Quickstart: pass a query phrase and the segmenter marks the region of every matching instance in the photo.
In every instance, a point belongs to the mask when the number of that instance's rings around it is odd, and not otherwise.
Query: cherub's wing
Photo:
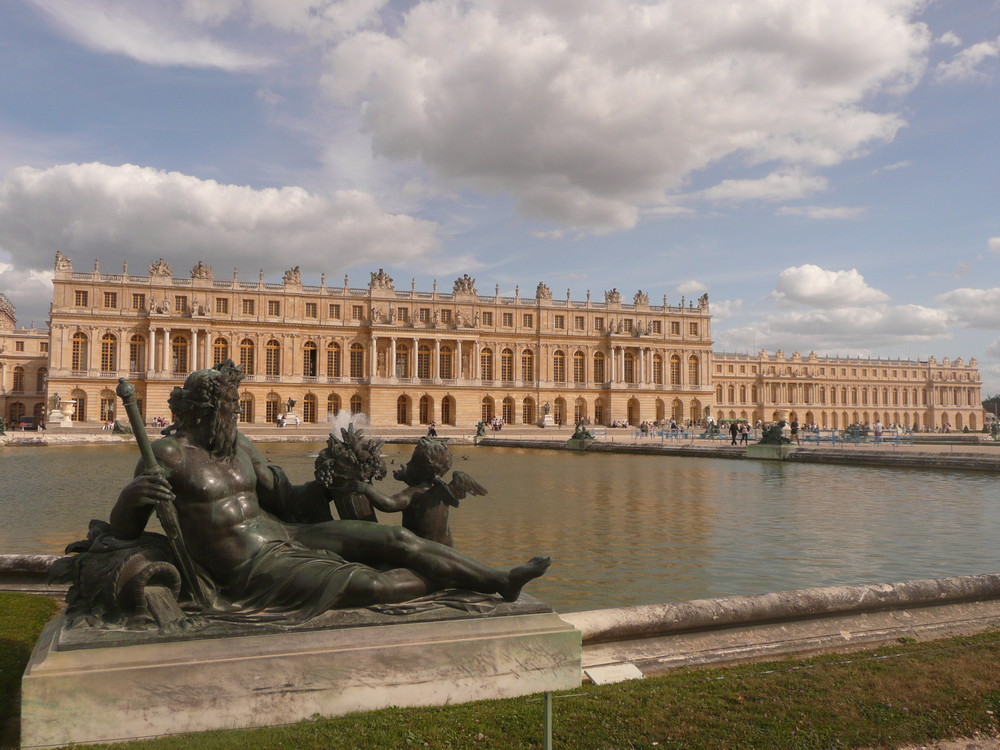
[[[488,494],[488,491],[468,474],[461,471],[454,471],[452,477],[449,488],[456,499],[463,499],[469,495],[482,496]]]

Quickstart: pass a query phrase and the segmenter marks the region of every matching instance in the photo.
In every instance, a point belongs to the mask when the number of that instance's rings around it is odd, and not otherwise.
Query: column
[[[155,373],[156,369],[156,329],[151,326],[149,330],[149,338],[146,349],[146,365],[147,375]]]
[[[199,369],[199,342],[198,329],[192,328],[192,344],[190,369],[192,371]]]
[[[431,367],[431,376],[434,380],[438,380],[440,377],[440,339],[435,339],[434,353],[433,357],[434,357]]]
[[[645,365],[646,351],[644,348],[640,347],[638,351],[638,355],[637,357],[639,369],[638,378],[637,382],[641,386],[645,384]]]
[[[118,329],[118,344],[116,368],[119,374],[127,376],[128,372],[126,369],[127,361],[127,348],[128,344],[125,340],[126,332],[124,329]]]
[[[165,327],[162,329],[163,335],[161,345],[161,361],[160,372],[171,374],[171,369],[170,346],[172,334],[172,329]]]
[[[386,376],[393,379],[397,379],[396,364],[396,338],[392,337],[390,340],[390,349],[386,372]]]

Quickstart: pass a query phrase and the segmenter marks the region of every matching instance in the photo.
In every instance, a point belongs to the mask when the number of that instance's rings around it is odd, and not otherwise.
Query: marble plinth
[[[393,706],[440,705],[574,688],[581,683],[581,633],[551,611],[514,612],[491,616],[457,615],[455,619],[410,615],[390,621],[396,624],[367,624],[380,619],[345,612],[347,626],[330,625],[335,612],[324,627],[303,629],[228,627],[164,639],[151,634],[110,636],[107,643],[64,628],[62,617],[48,625],[36,645],[22,683],[22,748],[103,742],[225,728],[264,726]]]

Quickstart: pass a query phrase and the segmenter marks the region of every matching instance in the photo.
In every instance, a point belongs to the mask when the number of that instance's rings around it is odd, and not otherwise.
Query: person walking
[[[739,426],[737,422],[733,421],[730,425],[729,430],[731,437],[731,445],[736,446],[737,444],[737,437],[739,433]]]

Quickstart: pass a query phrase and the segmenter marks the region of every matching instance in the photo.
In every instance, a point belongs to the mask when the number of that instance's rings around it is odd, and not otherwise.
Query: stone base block
[[[797,447],[790,445],[777,445],[756,444],[747,446],[746,455],[749,458],[769,460],[783,460],[789,455],[795,451]]]
[[[102,742],[216,729],[264,726],[393,706],[439,705],[575,688],[581,684],[581,633],[552,612],[400,624],[273,632],[256,635],[137,643],[132,645],[60,648],[63,618],[49,624],[36,645],[22,683],[22,748]]]

